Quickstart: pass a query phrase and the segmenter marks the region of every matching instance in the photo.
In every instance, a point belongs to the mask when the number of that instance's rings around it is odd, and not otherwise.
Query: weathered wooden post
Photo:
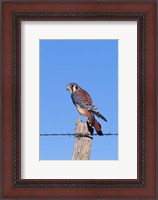
[[[72,160],[89,160],[90,158],[90,154],[92,142],[93,136],[93,128],[86,122],[79,121],[76,126],[76,129],[75,134],[76,132],[75,138],[74,149],[73,153]]]

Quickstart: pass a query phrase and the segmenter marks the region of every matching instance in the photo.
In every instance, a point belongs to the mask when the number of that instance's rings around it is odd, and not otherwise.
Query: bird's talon
[[[76,125],[80,122],[81,122],[80,118],[79,117],[75,123]]]

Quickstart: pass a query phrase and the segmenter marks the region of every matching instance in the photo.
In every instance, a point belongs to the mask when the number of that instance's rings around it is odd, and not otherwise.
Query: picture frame
[[[2,2],[2,94],[2,150],[3,154],[2,161],[2,186],[3,184],[2,195],[2,199],[13,198],[60,198],[94,198],[115,199],[113,198],[153,199],[157,199],[157,184],[156,173],[157,167],[156,158],[157,154],[156,145],[156,137],[157,139],[156,128],[157,123],[156,120],[156,1],[141,1],[139,2],[126,1],[122,2],[59,2],[61,3],[53,2]],[[115,180],[93,179],[31,179],[21,179],[21,91],[20,93],[21,85],[21,38],[20,25],[22,20],[27,21],[59,21],[77,21],[81,20],[94,21],[104,20],[129,21],[135,20],[138,24],[138,62],[138,139],[138,148],[137,152],[138,158],[138,178],[130,180],[126,179]]]

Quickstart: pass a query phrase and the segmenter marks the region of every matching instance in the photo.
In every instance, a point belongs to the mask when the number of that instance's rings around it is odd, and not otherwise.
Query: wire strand
[[[83,134],[81,133],[74,133],[76,134],[72,133],[53,133],[55,134],[49,133],[41,133],[40,136],[75,136],[79,134]],[[103,136],[116,136],[119,134],[117,133],[103,133]],[[93,134],[93,136],[98,136],[98,134]]]

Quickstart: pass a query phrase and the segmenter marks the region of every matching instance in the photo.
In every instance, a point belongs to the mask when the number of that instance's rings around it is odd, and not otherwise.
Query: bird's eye
[[[78,86],[76,86],[76,91],[78,88]]]

